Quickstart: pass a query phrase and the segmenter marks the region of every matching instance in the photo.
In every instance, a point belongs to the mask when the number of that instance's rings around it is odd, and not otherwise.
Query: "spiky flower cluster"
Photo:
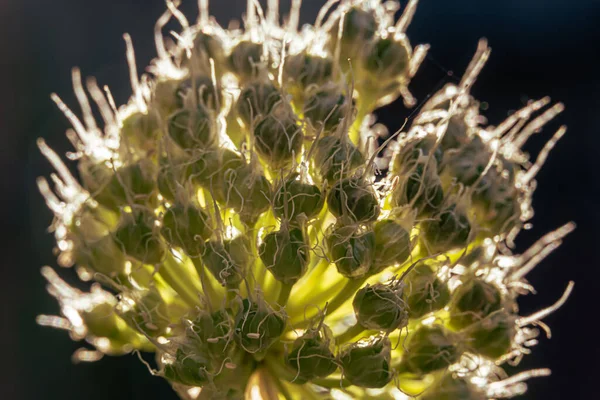
[[[75,128],[66,133],[74,145],[81,185],[42,139],[38,147],[56,169],[54,192],[42,177],[38,186],[56,217],[53,225],[61,267],[74,266],[83,281],[96,280],[88,294],[68,286],[49,266],[42,270],[64,316],[39,316],[38,323],[68,329],[75,340],[85,339],[93,348],[76,351],[77,362],[137,351],[156,352],[156,365],[149,370],[169,381],[182,398],[262,398],[266,399],[355,398],[485,399],[510,397],[525,392],[524,379],[549,373],[544,368],[508,377],[501,364],[518,362],[536,342],[541,319],[565,302],[573,284],[556,304],[531,316],[518,316],[516,297],[534,290],[524,277],[574,228],[571,223],[546,236],[520,256],[510,253],[513,238],[532,216],[531,201],[537,172],[565,128],[560,129],[532,164],[521,150],[528,138],[563,109],[559,103],[532,119],[550,100],[532,102],[497,126],[488,126],[469,90],[491,52],[483,40],[460,83],[448,85],[426,102],[407,130],[390,136],[370,113],[401,96],[408,107],[416,104],[407,87],[429,48],[425,45],[412,47],[405,33],[418,1],[411,0],[396,22],[397,2],[329,0],[314,23],[298,31],[299,1],[294,1],[291,14],[281,26],[277,1],[270,1],[266,16],[257,2],[249,1],[243,29],[222,29],[208,14],[206,0],[201,2],[198,23],[191,26],[173,1],[155,26],[158,56],[139,80],[130,37],[125,35],[133,92],[130,102],[117,109],[107,88],[104,94],[92,78],[86,86],[105,124],[98,127],[78,70],[73,71],[75,91],[84,116],[81,122],[55,94],[53,98]],[[161,30],[173,16],[183,26],[174,43],[166,47]]]

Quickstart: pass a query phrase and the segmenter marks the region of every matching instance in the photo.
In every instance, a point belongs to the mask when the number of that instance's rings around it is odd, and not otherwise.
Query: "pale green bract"
[[[40,138],[39,148],[56,170],[53,190],[43,177],[37,183],[55,217],[51,227],[57,241],[58,265],[75,268],[82,281],[94,281],[88,293],[69,286],[49,266],[42,269],[50,294],[58,300],[62,316],[38,316],[38,323],[68,330],[72,338],[88,343],[74,354],[74,361],[96,361],[103,356],[142,351],[157,354],[150,373],[164,377],[183,399],[335,399],[376,398],[469,399],[508,398],[526,392],[525,379],[550,373],[545,368],[508,376],[501,366],[518,362],[536,342],[540,321],[563,304],[574,287],[571,281],[559,302],[530,316],[519,316],[516,298],[534,289],[524,277],[575,228],[570,223],[545,236],[521,255],[512,255],[513,240],[534,214],[531,205],[538,171],[566,129],[561,127],[532,163],[521,149],[529,137],[564,109],[560,103],[548,108],[549,98],[533,101],[498,125],[487,125],[470,90],[491,52],[484,39],[459,83],[446,85],[423,105],[406,130],[390,135],[371,113],[401,96],[406,108],[417,104],[407,88],[430,46],[412,46],[406,34],[418,1],[410,0],[397,21],[398,3],[375,0],[328,1],[313,24],[299,28],[299,1],[293,1],[290,14],[281,25],[277,0],[269,1],[267,10],[249,0],[243,29],[223,29],[208,14],[208,0],[199,0],[199,20],[192,26],[171,0],[156,25],[155,38],[158,56],[139,78],[130,37],[125,35],[133,94],[128,104],[117,108],[108,89],[103,92],[92,78],[83,86],[79,69],[73,69],[73,85],[84,116],[81,120],[54,94],[53,98],[74,127],[66,133],[76,149],[68,157],[78,161],[79,183],[54,151]],[[181,25],[174,45],[167,47],[161,30],[174,17]],[[95,110],[103,119],[100,127],[94,118]]]

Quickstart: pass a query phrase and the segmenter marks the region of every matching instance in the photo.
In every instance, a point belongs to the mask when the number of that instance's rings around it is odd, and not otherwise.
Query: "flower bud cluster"
[[[543,374],[545,369],[502,381],[501,364],[521,359],[539,332],[530,326],[563,304],[572,286],[557,304],[530,317],[519,316],[515,298],[532,288],[523,277],[574,228],[570,224],[550,234],[522,255],[511,255],[512,239],[532,216],[531,201],[536,174],[554,143],[565,133],[561,128],[534,164],[520,149],[528,138],[563,109],[559,103],[529,122],[531,115],[548,104],[548,99],[532,102],[496,127],[487,126],[469,90],[490,53],[484,40],[460,83],[446,86],[423,105],[406,132],[396,134],[375,150],[381,130],[373,126],[371,112],[401,96],[408,107],[416,102],[407,88],[429,48],[425,44],[413,48],[405,32],[413,17],[417,1],[411,0],[396,21],[396,2],[346,0],[333,10],[329,1],[314,24],[299,31],[297,3],[285,24],[280,24],[276,0],[264,14],[257,2],[249,2],[243,29],[224,29],[207,15],[207,2],[200,2],[199,23],[191,26],[172,1],[156,26],[157,57],[142,78],[138,78],[131,40],[126,34],[133,92],[130,102],[120,108],[90,80],[87,89],[104,121],[103,131],[98,127],[78,70],[74,70],[74,87],[83,111],[83,123],[54,95],[55,101],[75,126],[68,134],[75,147],[81,184],[73,177],[57,155],[40,140],[40,149],[57,170],[54,193],[42,177],[38,186],[56,217],[53,225],[61,266],[75,266],[83,281],[96,280],[89,295],[71,288],[46,267],[50,293],[59,300],[63,317],[40,316],[39,323],[69,329],[74,339],[85,339],[97,350],[82,350],[81,360],[139,350],[156,352],[156,374],[168,380],[183,398],[244,398],[257,391],[265,399],[277,392],[289,399],[341,394],[357,398],[392,398],[400,392],[423,399],[474,399],[509,397],[522,391],[521,378]],[[175,48],[165,49],[161,30],[172,17],[182,25]]]

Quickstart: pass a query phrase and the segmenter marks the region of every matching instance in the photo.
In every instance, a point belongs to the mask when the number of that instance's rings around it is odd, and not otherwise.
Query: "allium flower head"
[[[464,399],[508,398],[526,391],[525,379],[550,373],[545,368],[507,376],[503,364],[515,365],[535,344],[543,318],[565,302],[573,287],[571,282],[559,302],[530,316],[519,316],[516,297],[534,290],[525,277],[575,227],[570,223],[545,236],[521,255],[512,255],[513,240],[533,216],[531,204],[536,174],[566,129],[561,127],[533,162],[521,149],[529,137],[563,110],[561,104],[550,106],[547,98],[533,101],[496,126],[488,125],[470,91],[491,50],[483,39],[459,83],[446,85],[421,106],[403,130],[390,135],[371,113],[401,97],[406,108],[417,105],[408,88],[430,46],[412,44],[406,34],[418,1],[410,0],[397,20],[398,3],[391,1],[328,0],[313,25],[298,26],[300,1],[293,1],[290,14],[281,25],[277,0],[269,1],[267,10],[249,0],[242,28],[223,29],[208,15],[208,0],[199,0],[199,20],[191,25],[172,0],[156,25],[155,38],[158,56],[139,77],[130,36],[125,35],[133,95],[127,104],[117,108],[108,88],[101,90],[93,78],[83,84],[79,70],[73,69],[73,84],[84,118],[77,117],[55,94],[51,96],[74,127],[66,133],[75,148],[67,157],[76,161],[80,180],[75,179],[59,156],[40,138],[39,147],[58,173],[51,175],[54,190],[43,177],[37,183],[55,217],[51,227],[57,239],[58,265],[75,268],[83,281],[94,281],[88,294],[67,285],[49,266],[42,269],[50,294],[58,300],[62,316],[39,316],[38,323],[68,330],[74,340],[85,340],[88,345],[75,353],[75,361],[96,361],[103,356],[152,351],[156,356],[150,372],[167,380],[183,399],[241,399],[377,398]],[[173,17],[181,26],[172,44],[164,39],[162,29]]]

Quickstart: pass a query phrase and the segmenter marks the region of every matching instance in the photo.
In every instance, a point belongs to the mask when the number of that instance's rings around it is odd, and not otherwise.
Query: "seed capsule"
[[[278,340],[285,328],[285,319],[282,315],[272,310],[269,305],[264,302],[256,303],[248,299],[243,299],[242,306],[236,318],[235,336],[242,348],[249,353],[256,353],[265,351],[274,343]]]
[[[355,296],[353,302],[354,311],[359,324],[367,329],[391,332],[397,329],[402,329],[408,325],[408,313],[406,305],[402,297],[402,285],[394,283],[388,284],[376,284],[372,286],[368,285],[359,290]]]
[[[212,368],[210,359],[206,356],[198,352],[187,354],[182,350],[178,348],[175,359],[171,364],[164,365],[164,375],[168,380],[191,386],[203,386],[211,381],[211,373],[209,372]]]
[[[237,211],[242,221],[248,225],[253,226],[256,222],[257,218],[270,207],[271,189],[269,182],[256,166],[251,165],[245,163],[236,169],[230,168],[226,169],[223,174],[223,181],[217,184],[221,186],[219,193],[215,195],[217,200],[227,207],[230,207]],[[237,164],[233,159],[229,164]]]
[[[279,189],[274,196],[274,205],[273,210],[275,215],[279,218],[284,218],[287,220],[294,221],[302,214],[309,220],[318,215],[324,204],[325,199],[320,189],[315,185],[305,183],[298,179],[298,175],[294,174],[283,181]]]
[[[421,400],[485,400],[488,398],[464,379],[457,377],[453,377],[451,373],[446,373],[441,379],[425,391],[424,395],[418,398]]]
[[[223,44],[219,38],[215,35],[210,35],[199,31],[193,41],[193,45],[192,54],[190,59],[184,59],[183,64],[185,66],[189,66],[190,71],[203,73],[207,75],[211,73],[210,59],[213,58],[215,66],[221,66],[226,65]],[[218,77],[224,72],[218,67],[215,71]]]
[[[420,263],[410,272],[406,278],[405,298],[409,308],[409,314],[411,318],[419,318],[431,312],[439,310],[446,306],[450,299],[450,293],[447,285],[438,278],[434,272],[427,264]]]
[[[169,158],[165,157],[160,159],[159,164],[160,165],[157,176],[157,187],[160,194],[167,202],[174,203],[176,200],[178,191],[180,191],[184,188],[185,180],[185,169],[187,165],[184,161],[175,159],[174,157]]]
[[[114,241],[124,254],[137,260],[145,264],[157,264],[161,262],[166,252],[165,247],[158,234],[154,229],[154,217],[149,212],[145,211],[134,210],[131,214],[122,213],[122,218],[114,236]]]
[[[436,139],[428,136],[410,142],[403,146],[401,150],[396,154],[394,156],[391,164],[391,168],[394,173],[400,175],[414,170],[416,165],[421,164],[426,164],[435,161],[435,165],[428,166],[428,168],[433,168],[434,172],[442,165],[443,157],[443,153],[441,147],[436,147]]]
[[[239,117],[245,125],[250,126],[257,118],[269,115],[276,104],[283,102],[285,99],[276,87],[267,81],[258,80],[246,85],[241,92],[236,104],[236,110]]]
[[[432,253],[442,252],[465,247],[468,243],[471,230],[471,226],[469,220],[461,211],[457,210],[454,205],[443,210],[433,219],[427,220],[423,222],[424,237],[425,247]]]
[[[310,332],[295,340],[293,347],[290,353],[286,355],[285,362],[296,374],[293,383],[302,384],[313,379],[326,377],[333,373],[337,368],[336,360],[332,348],[332,342],[326,337],[322,337],[309,331]]]
[[[410,50],[405,40],[396,40],[392,38],[380,38],[373,43],[367,53],[364,63],[364,68],[371,76],[374,82],[384,84],[390,81],[397,80],[405,74],[407,70],[410,58]]]
[[[299,91],[302,92],[310,85],[321,85],[330,79],[333,71],[333,64],[331,59],[305,53],[290,55],[285,59],[284,68],[284,79]]]
[[[435,166],[431,165],[417,164],[413,170],[400,177],[400,184],[393,194],[393,201],[396,206],[405,206],[410,205],[412,208],[417,210],[417,216],[422,217],[430,215],[441,208],[444,199],[444,195],[441,182],[439,177],[435,171]]]
[[[117,305],[116,309],[119,314],[131,328],[143,334],[154,338],[164,335],[170,323],[169,316],[169,312],[166,304],[155,287],[151,287],[147,290],[141,290],[126,294],[124,299]]]
[[[451,318],[450,324],[453,329],[461,329],[481,320],[496,311],[502,308],[502,297],[500,292],[497,287],[480,279],[472,279],[472,280],[460,286],[456,291],[450,311]]]
[[[196,153],[190,161],[186,173],[187,177],[194,183],[213,191],[219,202],[224,200],[223,194],[226,188],[225,181],[225,175],[244,166],[246,163],[244,159],[240,154],[225,148],[218,148]]]
[[[196,347],[205,351],[210,356],[211,360],[217,360],[219,364],[226,358],[234,347],[234,345],[231,341],[233,334],[233,320],[224,308],[211,313],[205,312],[201,312],[199,316],[193,320],[192,324],[188,329],[187,336],[195,343]]]
[[[209,148],[213,145],[216,139],[216,133],[210,113],[204,105],[199,105],[192,111],[186,109],[182,109],[178,111],[170,117],[168,125],[168,133],[172,140],[180,147],[184,150],[190,151]]]
[[[380,209],[378,200],[372,185],[365,181],[359,178],[351,178],[337,182],[330,191],[327,198],[327,202],[330,212],[337,217],[341,217],[358,222],[368,222],[375,221],[379,215]]]
[[[212,232],[207,214],[193,205],[185,206],[178,204],[169,208],[165,213],[163,217],[161,233],[167,242],[173,246],[183,249],[188,256],[192,257],[196,257],[202,254],[204,247],[204,243],[210,236]]]
[[[374,226],[375,242],[375,257],[372,269],[372,273],[377,273],[390,266],[395,265],[400,265],[409,258],[411,251],[411,246],[410,237],[408,233],[402,225],[395,221],[390,219],[385,219],[376,222]]]
[[[205,248],[202,256],[202,260],[207,268],[222,286],[230,288],[237,288],[244,278],[250,262],[250,252],[248,240],[242,236],[238,236],[234,238],[222,240],[216,239],[210,240],[205,242]]]
[[[333,86],[320,89],[309,96],[305,103],[303,110],[304,117],[309,121],[313,134],[316,134],[319,130],[323,129],[323,136],[333,132],[346,116],[348,112],[348,108],[353,105],[347,101],[346,96],[336,87]]]
[[[331,136],[320,138],[315,144],[316,148],[314,152],[313,161],[313,167],[320,175],[325,180],[331,183],[338,181],[347,177],[353,173],[359,167],[364,165],[365,161],[362,154],[347,138],[341,139]]]
[[[125,256],[109,234],[97,240],[91,241],[83,241],[76,246],[76,261],[78,265],[88,267],[95,272],[114,278],[125,272]]]
[[[330,259],[336,266],[339,273],[348,278],[359,278],[365,276],[370,270],[375,254],[375,235],[372,230],[356,225],[346,225],[336,224],[326,239]]]
[[[161,135],[161,126],[159,117],[156,112],[150,111],[146,114],[140,113],[136,113],[128,117],[123,121],[121,131],[121,139],[129,149],[137,149],[143,155],[156,149],[158,141]]]
[[[495,360],[506,354],[511,350],[512,344],[515,334],[515,325],[514,320],[506,312],[499,312],[491,315],[476,323],[469,328],[468,340],[466,345],[472,351],[476,353]]]
[[[377,22],[373,13],[353,6],[343,17],[343,27],[340,46],[340,66],[345,72],[348,67],[347,62],[347,58],[355,59],[357,52],[373,38],[377,29]],[[334,25],[330,32],[331,48],[335,49],[339,33],[339,22]]]
[[[285,284],[294,284],[303,276],[306,271],[309,259],[309,248],[303,236],[302,230],[295,228],[282,227],[279,231],[269,233],[264,237],[259,249],[259,255],[264,265],[273,275],[275,279]]]
[[[390,365],[391,355],[391,343],[387,337],[382,337],[369,341],[362,341],[351,345],[343,350],[339,358],[340,359],[343,375],[351,384],[362,387],[369,388],[379,388],[383,387],[392,380],[393,376]]]
[[[154,200],[156,185],[156,168],[151,160],[143,159],[133,164],[122,167],[115,171],[103,164],[94,164],[86,162],[82,160],[79,165],[81,175],[86,187],[98,203],[112,210],[117,210],[122,206],[134,204],[146,205]]]
[[[255,148],[258,154],[268,163],[270,167],[277,170],[290,164],[295,157],[299,156],[301,152],[303,139],[302,128],[290,112],[274,113],[272,112],[257,124],[256,128],[253,133],[255,140]]]
[[[441,325],[434,325],[430,326],[423,326],[409,336],[408,341],[401,365],[401,369],[416,374],[423,375],[446,368],[458,360],[460,353],[458,349],[454,346],[453,341],[445,330]]]
[[[261,44],[248,41],[240,41],[233,49],[229,57],[229,64],[232,71],[240,78],[245,81],[249,80],[257,75],[260,67],[263,53],[263,47]]]
[[[223,104],[223,100],[220,87],[215,88],[215,87],[211,77],[203,75],[198,75],[180,82],[176,90],[176,104],[178,109],[185,108],[193,108],[194,105],[198,104],[211,111],[218,112],[219,106]]]

